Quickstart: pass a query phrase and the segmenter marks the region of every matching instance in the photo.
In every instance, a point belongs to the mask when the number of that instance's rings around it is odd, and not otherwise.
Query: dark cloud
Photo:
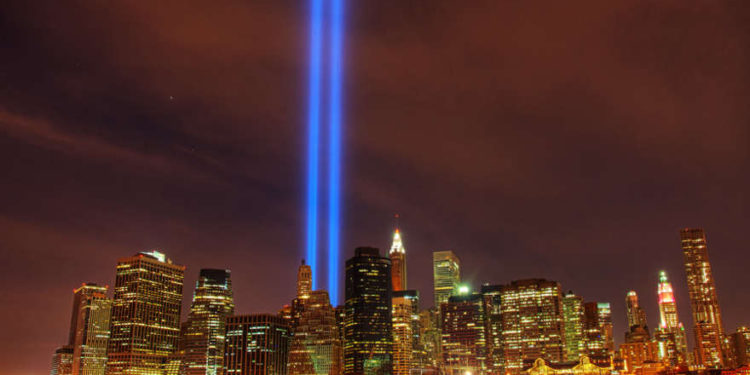
[[[475,284],[531,277],[555,279],[589,299],[613,302],[617,339],[622,339],[625,291],[638,290],[653,326],[656,322],[656,271],[666,268],[674,279],[682,322],[691,325],[677,231],[682,226],[705,226],[728,330],[745,323],[750,292],[741,286],[750,282],[743,269],[748,186],[750,12],[746,2],[619,1],[546,3],[436,0],[428,2],[348,1],[346,71],[345,251],[365,243],[387,248],[393,212],[400,212],[409,259],[410,286],[420,290],[427,306],[431,298],[431,250],[454,249],[464,261],[464,276]],[[0,319],[12,339],[0,344],[0,362],[7,374],[47,371],[50,355],[66,336],[71,290],[85,280],[112,284],[116,259],[144,249],[160,248],[189,269],[184,295],[189,296],[200,267],[230,267],[233,271],[238,312],[275,311],[292,296],[295,270],[302,253],[306,49],[304,1],[204,2],[7,2],[0,13],[0,159],[0,249],[4,254]]]

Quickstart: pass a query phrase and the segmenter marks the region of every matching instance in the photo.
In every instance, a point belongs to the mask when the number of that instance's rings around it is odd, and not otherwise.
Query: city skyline
[[[374,246],[387,253],[393,238],[391,216],[398,211],[408,267],[408,289],[418,291],[423,308],[432,302],[432,251],[452,250],[461,260],[461,278],[479,291],[482,283],[501,284],[532,278],[552,279],[588,302],[610,302],[616,342],[623,340],[626,292],[636,291],[653,335],[660,316],[656,294],[661,269],[668,273],[681,322],[692,347],[694,322],[678,233],[680,227],[703,228],[708,235],[712,271],[725,333],[747,323],[744,311],[750,309],[750,276],[744,271],[750,164],[748,137],[750,83],[746,2],[613,1],[566,4],[479,0],[471,5],[439,0],[421,4],[409,2],[346,1],[343,57],[340,242],[341,264],[357,246]],[[9,375],[47,372],[51,353],[67,341],[73,289],[90,282],[115,288],[116,259],[157,248],[186,268],[180,319],[184,321],[190,308],[188,297],[202,268],[231,269],[237,314],[275,313],[294,296],[294,274],[305,254],[307,82],[309,69],[308,1],[230,1],[209,5],[186,2],[34,2],[11,0],[3,4],[0,40],[0,141],[0,250],[3,256],[0,320],[9,339],[0,343],[0,368]],[[321,201],[320,251],[327,250],[327,200]],[[329,196],[327,167],[322,170],[320,197]],[[324,289],[326,268],[318,261],[319,287]]]

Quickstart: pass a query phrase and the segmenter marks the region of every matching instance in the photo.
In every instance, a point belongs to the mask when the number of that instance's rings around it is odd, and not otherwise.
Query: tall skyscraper
[[[603,302],[588,302],[584,304],[584,334],[586,337],[586,354],[591,357],[610,357],[614,351],[613,329],[611,317],[611,308],[609,303]]]
[[[481,292],[484,298],[486,318],[485,327],[487,343],[487,370],[489,373],[498,374],[502,373],[503,364],[502,345],[502,311],[501,298],[503,285],[494,285],[486,284],[481,287]]]
[[[301,265],[298,270],[296,287],[298,299],[306,299],[309,295],[312,290],[312,271],[310,266],[305,264],[305,261],[303,260]]]
[[[523,368],[525,364],[530,364],[536,359],[541,358],[548,362],[559,363],[565,359],[565,350],[562,295],[560,284],[556,282],[542,279],[528,279],[513,282],[509,285],[503,287],[501,294],[501,301],[503,328],[502,350],[504,357],[504,373],[519,374]]]
[[[228,317],[226,321],[225,348],[225,374],[230,375],[287,375],[287,362],[289,354],[290,340],[290,331],[287,321],[279,316],[268,314],[257,314],[255,315],[244,315]]]
[[[628,328],[625,334],[625,342],[640,342],[646,340],[650,340],[650,334],[645,311],[640,307],[637,293],[631,290],[627,293],[625,301],[626,303],[626,313],[628,324]]]
[[[583,298],[574,294],[571,290],[563,298],[563,309],[565,338],[566,360],[571,361],[578,360],[585,351],[584,318]]]
[[[181,374],[186,375],[218,375],[223,374],[225,327],[226,318],[234,313],[234,305],[230,271],[221,269],[201,269],[198,278],[189,315],[183,331],[182,345],[184,352]]]
[[[708,368],[717,368],[722,366],[722,350],[723,328],[715,284],[709,259],[705,232],[701,229],[686,228],[680,231],[681,245],[684,257],[689,293],[694,321],[696,362]]]
[[[391,305],[392,301],[391,278],[391,260],[380,255],[379,248],[360,247],[355,250],[355,256],[346,261],[346,266],[344,352],[344,375],[378,373],[391,374],[393,365],[393,345]]]
[[[467,293],[450,296],[448,302],[441,304],[441,312],[442,352],[444,369],[446,374],[451,375],[476,374],[484,373],[487,369],[487,349],[486,316],[483,296],[478,293]]]
[[[341,371],[342,348],[335,310],[331,305],[327,291],[313,291],[308,293],[304,306],[296,326],[293,330],[289,358],[289,375],[338,375]]]
[[[439,314],[434,308],[422,310],[419,315],[420,347],[422,352],[419,358],[420,363],[419,368],[424,370],[429,373],[437,372],[438,365],[441,361],[440,350],[441,345],[440,322],[438,318]]]
[[[399,228],[396,228],[394,232],[392,245],[389,254],[392,264],[392,285],[393,291],[397,291],[406,290],[407,286],[407,273],[405,248],[403,245]]]
[[[436,310],[440,311],[440,304],[448,301],[448,299],[454,292],[460,282],[460,260],[451,250],[434,252],[433,253],[434,297]]]
[[[392,305],[393,333],[393,338],[394,342],[393,347],[393,373],[397,375],[409,375],[412,368],[416,368],[416,355],[418,354],[419,340],[419,296],[417,290],[402,290],[393,292]]]
[[[50,375],[72,375],[73,357],[73,347],[69,345],[65,345],[56,349],[55,353],[53,355],[52,359]]]
[[[655,333],[655,338],[659,345],[659,355],[661,360],[668,360],[674,365],[687,363],[687,342],[684,328],[679,319],[676,302],[671,284],[668,279],[666,271],[659,271],[658,296],[658,303],[660,315],[660,323],[658,328]]]
[[[107,375],[124,374],[161,375],[163,363],[170,354],[177,350],[180,333],[180,317],[185,267],[173,264],[165,255],[157,251],[139,253],[134,256],[118,259],[111,323],[111,336],[108,347]]]
[[[72,340],[69,345],[73,347],[72,370],[72,375],[104,375],[107,359],[107,348],[110,335],[110,323],[112,300],[107,297],[108,287],[87,282],[74,291],[74,318],[71,328]]]
[[[628,323],[628,327],[638,326],[647,327],[648,325],[645,312],[640,306],[638,296],[636,292],[631,290],[627,293],[626,298],[626,312]]]

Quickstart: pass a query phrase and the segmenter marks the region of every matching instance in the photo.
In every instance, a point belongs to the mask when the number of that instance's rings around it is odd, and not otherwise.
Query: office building
[[[722,364],[722,342],[724,334],[716,288],[709,259],[705,232],[701,229],[686,228],[680,231],[681,245],[683,252],[690,299],[694,322],[695,344],[695,358],[697,363],[707,368],[720,368]]]
[[[247,315],[231,316],[226,319],[224,366],[226,375],[287,375],[287,363],[290,345],[290,330],[287,322],[281,317],[269,314]]]
[[[654,336],[659,346],[659,359],[665,361],[669,361],[672,365],[687,364],[687,343],[685,331],[682,323],[680,322],[677,310],[677,306],[672,286],[668,279],[666,271],[659,271],[659,281],[657,289],[660,318],[659,326],[655,332]]]
[[[342,357],[342,345],[337,322],[335,309],[331,306],[329,296],[326,291],[311,291],[306,294],[305,306],[293,331],[289,357],[289,375],[337,375],[341,373]]]
[[[444,370],[447,375],[480,374],[487,373],[487,348],[486,315],[483,294],[466,292],[450,296],[448,302],[441,304],[441,348]]]
[[[392,244],[389,254],[392,264],[392,287],[393,291],[401,291],[407,289],[407,278],[406,255],[400,232],[397,227],[394,232]]]
[[[565,343],[566,361],[573,361],[577,360],[584,354],[586,349],[584,331],[584,306],[583,298],[574,294],[571,290],[563,296],[563,310],[565,337]]]
[[[417,368],[416,361],[419,352],[419,299],[418,292],[414,290],[393,291],[392,304],[393,334],[393,373],[397,375],[409,375],[412,368]]]
[[[433,271],[435,308],[440,312],[440,304],[448,301],[448,298],[454,293],[460,282],[460,260],[451,250],[443,251],[433,252]]]
[[[72,365],[72,375],[104,375],[107,359],[107,348],[110,335],[110,324],[112,300],[107,297],[108,287],[90,283],[86,283],[74,290],[73,316],[71,328],[71,341],[69,345],[73,348]]]
[[[542,279],[529,279],[516,281],[504,286],[501,292],[501,303],[503,328],[502,351],[504,359],[504,374],[519,374],[523,368],[531,365],[535,360],[540,358],[552,363],[559,363],[565,360],[565,338],[562,296],[561,288],[559,283]]]
[[[118,260],[111,318],[111,335],[108,348],[107,374],[116,375],[122,374],[161,375],[166,358],[178,349],[178,343],[180,336],[180,317],[185,266],[175,265],[163,254],[157,251],[140,253]]]
[[[72,375],[73,357],[73,347],[68,345],[57,348],[53,355],[52,359],[50,375]]]
[[[344,375],[372,373],[391,374],[393,369],[392,300],[391,260],[381,256],[378,248],[360,247],[355,250],[355,256],[346,261],[345,309],[344,336]]]
[[[184,353],[181,371],[183,375],[218,375],[223,374],[225,334],[225,326],[226,318],[234,314],[234,304],[230,271],[222,269],[201,269],[196,285],[189,315],[183,331],[182,346]]]

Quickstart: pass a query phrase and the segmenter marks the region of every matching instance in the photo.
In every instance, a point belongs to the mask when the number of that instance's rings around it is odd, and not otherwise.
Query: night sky
[[[689,226],[705,227],[726,330],[750,323],[750,275],[747,271],[750,149],[750,1],[599,1],[581,2],[348,0],[347,5],[343,226],[344,259],[359,245],[390,246],[393,213],[400,213],[408,260],[409,286],[419,290],[426,308],[432,299],[431,251],[453,249],[463,261],[463,277],[475,286],[537,276],[555,280],[589,300],[612,302],[616,340],[623,341],[626,291],[638,291],[652,327],[658,324],[656,297],[657,270],[666,269],[674,281],[682,323],[692,327],[678,229]],[[305,1],[244,1],[233,2],[131,1],[13,1],[0,4],[0,283],[0,374],[48,373],[52,351],[66,341],[74,288],[87,281],[113,285],[117,258],[160,248],[177,263],[186,265],[185,309],[200,267],[231,268],[238,313],[275,312],[293,297],[296,268],[304,253],[305,120],[307,72],[307,10]]]

